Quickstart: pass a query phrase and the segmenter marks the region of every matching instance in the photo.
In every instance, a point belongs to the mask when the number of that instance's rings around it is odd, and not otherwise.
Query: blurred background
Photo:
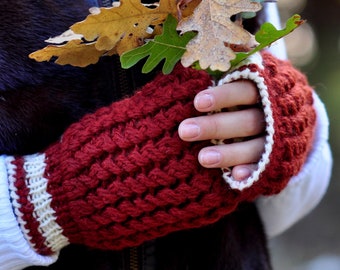
[[[334,160],[334,165],[331,183],[325,197],[315,210],[285,233],[270,241],[269,245],[272,255],[274,270],[340,270],[340,180],[340,166],[340,123],[339,119],[340,109],[340,0],[317,1],[313,0],[278,0],[283,21],[295,13],[302,15],[302,19],[307,19],[307,23],[286,38],[289,58],[307,75],[311,84],[326,105],[330,120],[330,139]]]

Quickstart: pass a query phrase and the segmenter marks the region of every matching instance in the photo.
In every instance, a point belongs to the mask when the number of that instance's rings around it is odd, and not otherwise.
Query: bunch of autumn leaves
[[[254,47],[256,42],[253,36],[243,28],[241,23],[231,20],[231,16],[245,12],[256,12],[261,9],[261,4],[250,0],[179,0],[160,0],[156,6],[143,5],[139,0],[120,0],[120,3],[109,8],[93,8],[85,20],[72,25],[69,30],[57,37],[46,40],[52,44],[31,54],[30,57],[38,61],[49,61],[54,57],[57,63],[62,65],[67,64],[83,67],[97,62],[101,56],[117,54],[131,61],[130,54],[134,55],[134,50],[139,49],[138,56],[144,51],[144,56],[157,57],[158,53],[171,65],[166,73],[170,72],[176,61],[180,61],[186,68],[197,62],[202,69],[208,69],[226,71],[230,68],[230,61],[235,58],[235,52],[230,44],[248,48]],[[139,60],[132,57],[133,63]],[[142,48],[145,44],[149,47]]]

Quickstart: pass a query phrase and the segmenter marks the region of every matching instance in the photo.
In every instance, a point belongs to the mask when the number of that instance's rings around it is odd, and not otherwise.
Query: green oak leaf
[[[255,39],[260,44],[249,52],[240,52],[236,54],[236,58],[231,61],[231,66],[234,67],[247,58],[251,55],[269,46],[274,42],[287,35],[298,27],[306,21],[301,20],[301,16],[296,14],[287,20],[285,29],[280,30],[276,29],[272,24],[267,22],[261,25],[260,29],[255,35]]]
[[[165,21],[163,25],[163,30],[162,34],[154,37],[154,39],[149,41],[142,46],[124,53],[120,56],[121,66],[124,68],[129,68],[144,58],[148,57],[142,69],[142,73],[147,73],[151,71],[161,62],[165,60],[162,70],[163,74],[170,74],[177,62],[179,61],[186,50],[186,44],[197,34],[194,32],[187,32],[183,35],[179,35],[176,29],[178,23],[176,19],[170,14]]]

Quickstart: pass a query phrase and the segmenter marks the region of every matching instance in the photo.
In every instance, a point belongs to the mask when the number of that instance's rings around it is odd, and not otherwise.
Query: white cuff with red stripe
[[[53,254],[50,256],[41,256],[33,250],[25,238],[18,224],[17,218],[13,211],[12,204],[9,192],[8,177],[8,167],[6,166],[8,159],[4,156],[0,156],[0,223],[0,257],[1,269],[6,270],[20,270],[32,265],[45,266],[49,265],[57,261],[58,253]]]
[[[45,161],[45,154],[37,154],[33,155],[27,155],[22,160],[22,168],[17,168],[13,158],[11,159],[7,158],[7,168],[9,177],[9,186],[15,213],[17,217],[20,226],[26,238],[31,244],[33,249],[37,243],[42,243],[49,251],[44,254],[54,253],[60,250],[64,247],[69,244],[68,239],[63,236],[61,227],[57,224],[55,212],[51,206],[52,196],[47,191],[47,186],[48,180],[44,176],[46,164]],[[26,192],[17,189],[15,183],[19,179],[23,179],[23,182],[20,187],[27,190]],[[32,226],[26,226],[27,223],[33,224],[34,221],[38,226],[34,232]],[[23,201],[27,202],[27,205],[21,205],[20,200],[22,196],[26,196]],[[27,214],[27,210],[23,211],[22,209],[32,208],[32,213]]]

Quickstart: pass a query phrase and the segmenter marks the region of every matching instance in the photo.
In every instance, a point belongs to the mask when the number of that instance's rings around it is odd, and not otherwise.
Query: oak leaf
[[[268,22],[262,24],[259,30],[255,35],[255,39],[260,44],[248,52],[241,52],[236,54],[236,58],[231,61],[231,65],[234,67],[241,63],[242,61],[246,59],[251,55],[269,46],[276,41],[282,38],[290,33],[305,22],[305,20],[302,20],[300,15],[295,14],[286,21],[286,25],[284,29],[279,30],[272,24]]]
[[[262,8],[259,3],[248,0],[203,0],[197,7],[192,15],[180,21],[177,29],[183,32],[194,31],[198,32],[197,36],[190,41],[187,45],[187,49],[181,60],[182,64],[187,67],[198,61],[199,65],[202,69],[206,69],[226,71],[230,68],[230,61],[236,57],[235,52],[227,44],[234,44],[241,47],[252,47],[256,45],[253,36],[240,25],[230,19],[232,16],[244,12],[255,12]]]
[[[129,68],[134,65],[143,58],[148,57],[142,68],[142,73],[147,73],[154,69],[158,64],[164,60],[164,64],[162,70],[163,74],[169,74],[173,69],[177,62],[179,61],[186,50],[186,44],[197,34],[193,32],[187,32],[182,35],[178,35],[178,32],[176,31],[177,21],[173,16],[169,15],[163,25],[163,31],[161,35],[155,36],[154,40],[150,40],[144,45],[133,50],[123,53],[120,58],[121,64],[123,68]]]
[[[77,55],[79,62],[73,57],[68,64],[79,66],[89,65],[98,61],[100,56],[108,54],[116,53],[120,55],[124,52],[143,45],[145,39],[153,38],[157,34],[161,33],[161,26],[169,14],[176,16],[179,14],[178,6],[175,0],[161,0],[157,6],[150,7],[143,4],[138,0],[121,0],[119,5],[109,8],[97,8],[93,14],[88,15],[86,19],[71,26],[67,35],[62,35],[56,39],[51,39],[52,41],[58,40],[59,43],[64,41],[66,44],[51,45],[39,51],[30,54],[30,57],[38,61],[47,61],[53,57],[58,57],[56,62],[65,64],[72,51]],[[199,0],[193,0],[190,7],[185,9],[186,14],[191,14],[192,11],[199,2]],[[87,55],[89,53],[93,54],[91,56]],[[61,57],[63,60],[57,60]],[[69,34],[70,29],[72,34]]]
[[[117,52],[119,53],[139,46],[144,39],[150,37],[150,33],[147,31],[149,27],[153,27],[162,23],[166,18],[169,13],[174,14],[178,13],[175,1],[161,1],[158,7],[154,8],[150,8],[144,5],[138,0],[121,0],[119,7],[109,8],[101,8],[99,13],[90,15],[83,21],[75,24],[70,28],[76,33],[82,34],[86,40],[91,41],[96,40],[96,45],[97,50],[110,50],[116,46]]]
[[[56,57],[55,63],[62,65],[70,64],[71,65],[80,67],[84,67],[90,64],[94,64],[98,62],[99,57],[104,53],[97,50],[94,43],[81,43],[81,40],[70,40],[67,44],[59,46],[54,46],[50,45],[40,50],[30,54],[30,58],[34,59],[39,62],[46,61],[50,61],[54,57]]]

